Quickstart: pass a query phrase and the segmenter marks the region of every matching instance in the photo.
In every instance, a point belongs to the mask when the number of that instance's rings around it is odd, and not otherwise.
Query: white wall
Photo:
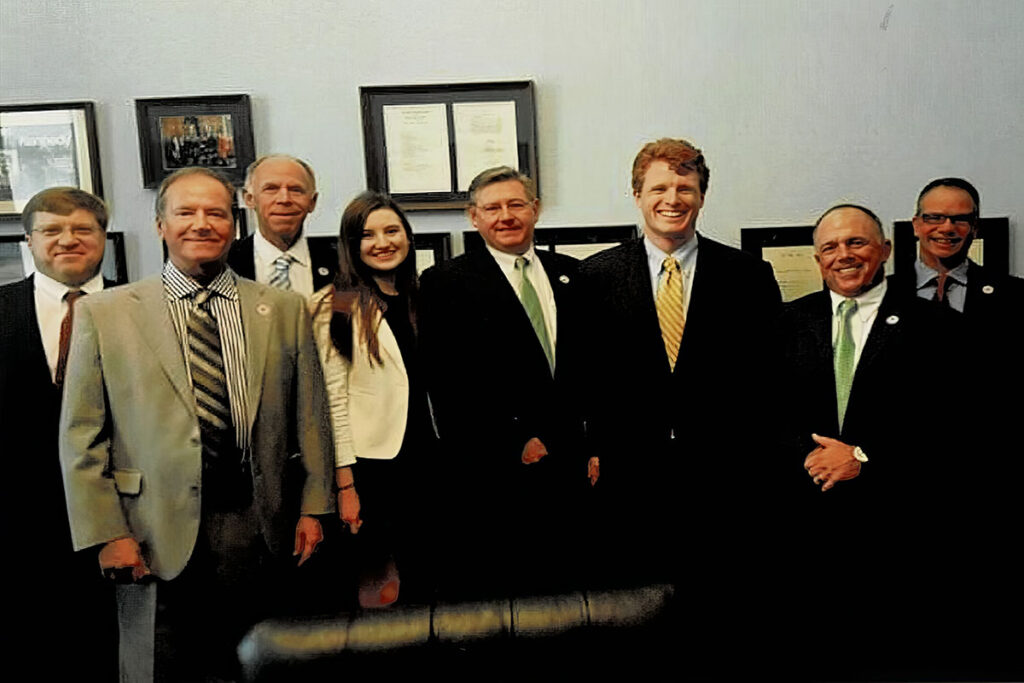
[[[965,175],[981,188],[984,215],[1010,215],[1013,230],[1022,231],[1024,134],[1024,4],[1015,0],[716,0],[505,0],[363,1],[294,0],[0,0],[0,103],[95,100],[104,186],[114,211],[113,228],[128,232],[129,273],[135,278],[158,271],[161,253],[152,228],[153,191],[142,189],[134,98],[245,92],[252,96],[257,153],[286,152],[308,158],[320,176],[321,202],[309,232],[334,233],[343,205],[365,185],[358,86],[534,78],[537,85],[540,162],[545,226],[635,222],[637,218],[628,190],[630,161],[643,142],[664,135],[689,137],[704,149],[713,172],[702,221],[702,231],[737,245],[741,226],[806,223],[836,200],[855,200],[875,208],[885,223],[911,215],[916,193],[926,181],[942,175]],[[416,231],[462,230],[466,223],[458,212],[425,212],[412,215]],[[1024,274],[1024,236],[1018,235],[1012,247],[1013,271]]]

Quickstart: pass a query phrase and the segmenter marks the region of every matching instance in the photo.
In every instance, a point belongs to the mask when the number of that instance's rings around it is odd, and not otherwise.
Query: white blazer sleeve
[[[335,467],[343,467],[353,465],[356,461],[356,454],[349,416],[349,376],[351,365],[349,361],[337,351],[331,339],[330,330],[333,303],[332,299],[333,285],[329,285],[310,296],[309,304],[313,325],[313,331],[323,372],[326,388],[330,416],[335,446]]]

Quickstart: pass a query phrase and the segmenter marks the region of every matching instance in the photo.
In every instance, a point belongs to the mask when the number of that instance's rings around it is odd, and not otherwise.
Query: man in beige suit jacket
[[[122,679],[151,679],[155,630],[169,639],[156,649],[208,672],[235,667],[232,650],[242,632],[266,612],[250,608],[280,588],[269,581],[283,575],[274,557],[291,550],[304,563],[323,536],[316,516],[333,510],[333,450],[321,372],[303,298],[236,277],[224,263],[234,233],[231,184],[207,169],[186,169],[165,179],[157,199],[157,228],[170,253],[162,275],[84,299],[76,317],[61,424],[60,452],[75,549],[100,546],[100,567],[119,583]],[[198,378],[190,374],[196,365],[190,319],[197,314],[201,291],[212,292],[210,309],[218,325],[230,414],[218,454],[211,455]]]

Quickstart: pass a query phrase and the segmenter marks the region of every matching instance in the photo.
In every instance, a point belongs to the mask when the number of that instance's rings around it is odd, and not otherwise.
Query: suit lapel
[[[31,275],[19,283],[18,304],[21,310],[10,320],[6,320],[3,324],[21,324],[24,328],[16,335],[25,340],[25,357],[26,366],[23,370],[29,375],[33,374],[41,379],[45,377],[52,385],[52,378],[47,360],[41,335],[35,303],[34,279]]]
[[[255,418],[261,397],[272,317],[274,313],[272,305],[264,300],[264,289],[254,282],[238,279],[237,283],[243,331],[245,338],[246,360],[246,387],[248,412],[247,419],[247,430],[251,434]]]
[[[637,349],[638,357],[651,359],[651,369],[667,378],[672,374],[663,340],[655,302],[655,294],[652,288],[647,252],[644,246],[643,238],[638,238],[629,244],[626,267],[622,274],[628,303],[633,320],[633,325],[646,347]],[[684,364],[677,362],[677,369]],[[682,338],[686,339],[685,329]],[[652,366],[656,364],[657,370]]]
[[[863,374],[870,373],[880,354],[886,347],[893,336],[897,335],[905,323],[900,314],[901,305],[895,292],[886,293],[880,305],[856,369],[851,395],[857,386],[857,378]]]
[[[162,279],[157,276],[139,282],[132,292],[130,315],[141,337],[150,348],[162,369],[182,401],[190,411],[194,411],[194,400],[178,335],[171,319]]]

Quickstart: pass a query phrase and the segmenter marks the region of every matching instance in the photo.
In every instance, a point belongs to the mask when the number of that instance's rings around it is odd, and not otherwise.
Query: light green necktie
[[[834,353],[834,367],[839,427],[842,428],[853,380],[854,370],[855,347],[851,327],[852,316],[857,310],[858,306],[856,301],[852,299],[843,299],[838,308],[838,333]]]
[[[544,318],[543,311],[537,293],[530,280],[528,273],[530,262],[525,258],[521,256],[516,258],[515,267],[521,274],[520,298],[543,349],[551,370],[553,374],[555,364],[554,355]]]

